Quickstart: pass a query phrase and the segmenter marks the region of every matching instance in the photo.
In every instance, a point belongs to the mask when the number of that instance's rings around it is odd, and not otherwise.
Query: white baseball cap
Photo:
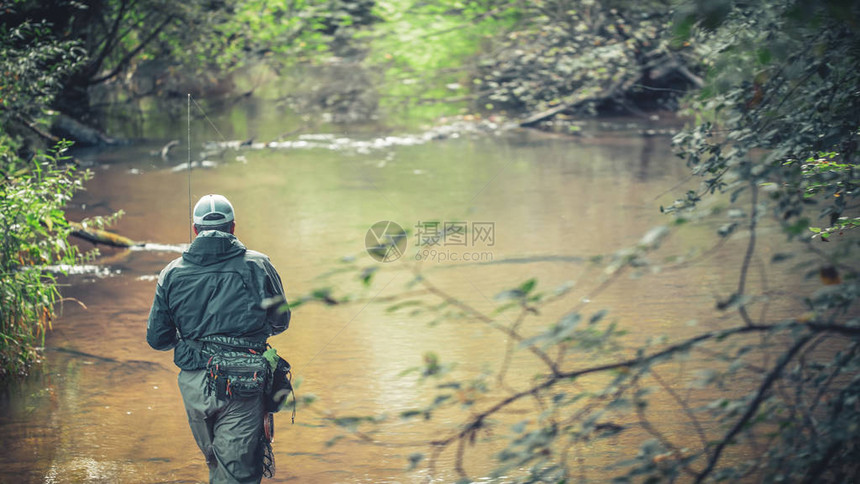
[[[200,226],[216,226],[230,222],[234,220],[234,212],[233,207],[226,197],[216,194],[209,194],[202,197],[195,206],[193,212],[193,224]]]

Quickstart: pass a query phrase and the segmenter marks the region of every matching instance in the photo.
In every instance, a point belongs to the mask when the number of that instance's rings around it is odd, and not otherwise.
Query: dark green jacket
[[[266,255],[247,249],[233,234],[217,231],[204,231],[197,236],[187,251],[167,265],[160,273],[147,327],[147,341],[153,349],[164,350],[175,348],[174,361],[179,368],[186,370],[205,368],[206,358],[199,352],[197,341],[209,339],[237,338],[257,344],[265,343],[267,337],[283,332],[289,326],[290,311],[280,312],[278,304],[270,305],[265,303],[282,298],[286,302],[280,278]]]

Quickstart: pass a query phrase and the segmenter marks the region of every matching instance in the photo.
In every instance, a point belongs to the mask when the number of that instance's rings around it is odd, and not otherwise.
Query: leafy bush
[[[494,44],[492,51],[482,56],[476,80],[486,107],[528,113],[564,105],[570,112],[587,113],[609,105],[636,110],[635,104],[648,102],[647,108],[675,108],[677,99],[695,78],[684,66],[684,49],[675,48],[671,43],[671,9],[667,2],[600,2],[565,0],[531,2],[523,13],[523,20]]]
[[[0,185],[0,230],[4,234],[0,251],[0,379],[24,373],[37,356],[33,348],[44,343],[45,332],[51,327],[54,315],[54,304],[59,297],[54,276],[43,269],[46,264],[63,265],[77,262],[77,250],[66,241],[70,230],[62,209],[75,192],[81,188],[82,177],[75,172],[74,165],[61,166],[67,146],[63,143],[50,153],[37,153],[28,163],[20,159],[13,153],[11,141],[4,138],[0,144],[0,164],[3,168],[4,179]]]
[[[16,11],[24,2],[4,6],[6,16],[0,24],[0,157],[0,228],[3,235],[0,251],[0,380],[25,373],[36,357],[35,347],[43,344],[46,330],[50,328],[54,315],[54,304],[59,297],[54,276],[44,270],[44,266],[70,264],[77,261],[77,250],[66,241],[70,230],[63,211],[65,205],[88,175],[79,173],[65,154],[71,143],[61,142],[48,152],[39,148],[53,137],[45,131],[52,113],[49,107],[69,76],[78,69],[86,57],[78,41],[58,40],[52,36],[52,25],[45,21],[31,22]]]

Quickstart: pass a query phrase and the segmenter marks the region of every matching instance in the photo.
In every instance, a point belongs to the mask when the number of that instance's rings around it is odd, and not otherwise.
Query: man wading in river
[[[235,226],[233,206],[222,195],[205,195],[193,208],[193,227],[196,238],[182,256],[168,264],[160,273],[147,328],[147,342],[156,350],[174,349],[174,362],[180,369],[178,382],[193,435],[208,464],[211,483],[239,483],[260,482],[264,471],[263,463],[264,453],[272,453],[264,432],[265,402],[269,365],[263,355],[268,337],[283,332],[289,325],[291,312],[279,310],[280,302],[285,302],[281,279],[266,255],[247,249],[233,234]]]

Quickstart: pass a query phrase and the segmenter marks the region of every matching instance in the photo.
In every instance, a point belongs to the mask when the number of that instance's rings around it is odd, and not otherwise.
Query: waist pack
[[[270,366],[267,359],[261,354],[253,352],[226,351],[213,354],[207,362],[207,395],[214,395],[218,400],[235,399],[246,399],[258,397],[266,392],[269,379]]]
[[[292,377],[291,366],[288,361],[278,355],[274,347],[266,351],[266,356],[272,370],[271,379],[266,395],[265,402],[266,411],[273,413],[282,410],[290,395],[294,393],[291,381]],[[296,411],[296,400],[294,394],[293,399],[292,419],[294,423]]]

